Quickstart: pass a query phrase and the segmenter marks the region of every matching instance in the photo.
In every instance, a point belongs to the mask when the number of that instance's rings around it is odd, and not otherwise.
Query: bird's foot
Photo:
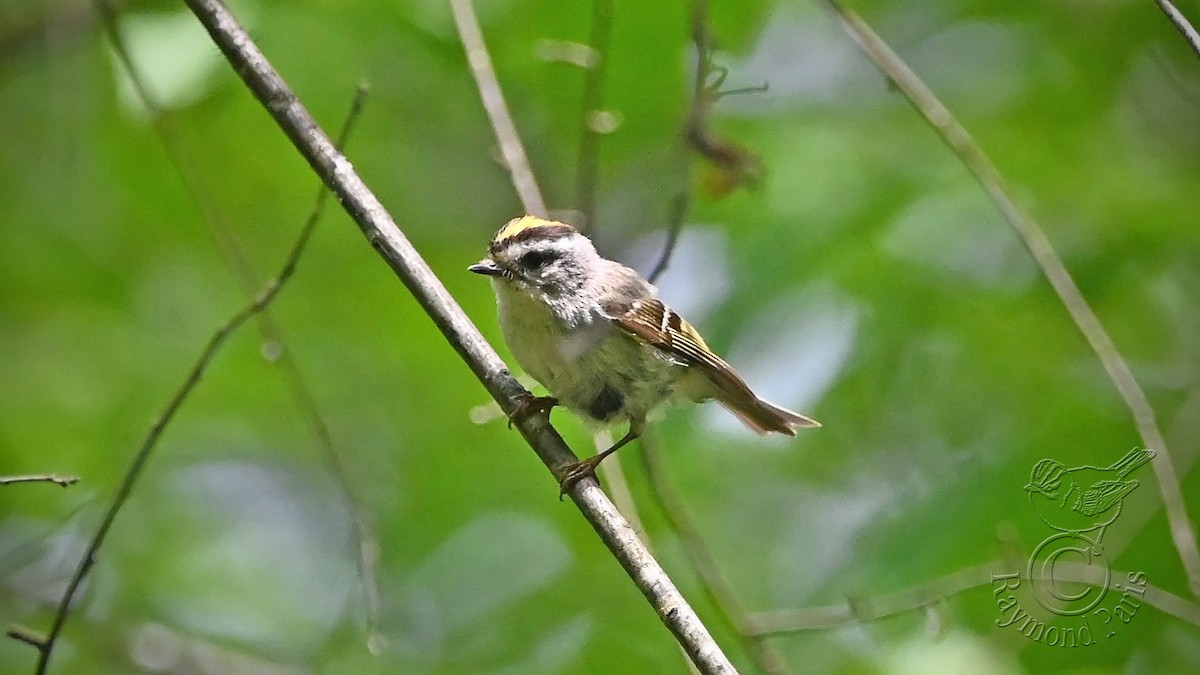
[[[575,482],[587,476],[595,477],[595,469],[604,459],[632,441],[640,435],[642,428],[641,422],[633,423],[628,433],[608,449],[584,460],[568,465],[562,469],[560,481],[560,502],[565,493]]]
[[[560,492],[559,497],[560,501],[573,484],[586,477],[590,477],[595,478],[595,468],[604,457],[601,455],[596,455],[587,459],[570,464],[563,468],[559,482],[560,484]]]
[[[526,393],[519,398],[517,406],[508,417],[508,428],[511,429],[514,423],[521,421],[535,413],[548,414],[555,406],[559,405],[559,400],[552,396],[536,396]]]

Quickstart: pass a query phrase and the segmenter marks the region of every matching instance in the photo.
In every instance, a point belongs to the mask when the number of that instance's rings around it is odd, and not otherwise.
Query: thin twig
[[[851,624],[877,620],[927,607],[974,588],[993,585],[995,571],[1013,569],[1013,562],[1000,559],[977,566],[957,571],[903,590],[867,597],[852,597],[845,603],[822,606],[759,612],[753,615],[757,631],[763,634],[779,635],[791,633],[836,629]],[[1152,585],[1148,585],[1145,594],[1146,602],[1167,614],[1200,627],[1200,605]],[[1195,412],[1200,406],[1200,394],[1192,396],[1179,407],[1178,419],[1182,421],[1169,435],[1191,438],[1195,435],[1192,420],[1200,418]],[[1055,566],[1055,577],[1063,581],[1080,581],[1087,583],[1081,568]],[[1115,587],[1129,577],[1128,573],[1113,570],[1111,576],[1114,590],[1129,590]],[[1110,558],[1115,558],[1123,547],[1113,547],[1106,533],[1105,550]],[[1184,456],[1179,468],[1186,473],[1193,458]],[[1140,518],[1142,514],[1122,511],[1122,523],[1127,517]]]
[[[661,459],[660,449],[643,436],[640,457],[654,499],[662,511],[671,530],[681,541],[689,563],[711,603],[722,619],[735,633],[744,650],[761,672],[776,675],[789,672],[782,654],[767,641],[742,603],[707,546],[686,505],[667,475]]]
[[[355,544],[355,560],[362,587],[365,610],[368,648],[378,655],[386,646],[380,627],[382,618],[382,598],[379,586],[379,571],[380,545],[377,524],[363,497],[349,477],[349,472],[340,454],[335,448],[332,437],[301,372],[290,351],[285,348],[279,358],[297,404],[307,420],[337,481],[351,519]],[[369,91],[365,85],[358,85],[351,106],[337,137],[336,148],[345,148],[351,133],[361,113]],[[296,246],[301,249],[305,247],[322,215],[330,193],[322,183],[318,190],[315,204],[306,221]],[[283,283],[292,275],[299,258],[299,253],[288,258],[288,263],[277,278]]]
[[[610,498],[635,532],[645,534],[639,514],[618,456],[613,456],[599,468],[608,486]],[[587,86],[598,99],[602,74],[598,74],[601,62],[606,58],[599,46],[607,41],[612,9],[607,0],[596,0],[592,45],[594,60]],[[523,143],[514,128],[508,130],[497,121],[507,118],[507,111],[502,115],[490,117],[494,134],[498,143],[508,143],[518,150],[517,156],[525,157]],[[492,70],[488,68],[476,73],[476,81],[482,98],[486,100],[489,92],[495,92],[503,102],[502,90]],[[475,36],[462,32],[464,24],[477,23],[471,5],[467,3],[464,10],[469,14],[467,22],[459,22],[460,38],[464,45],[473,45],[480,50],[486,62],[491,62],[481,35]],[[534,189],[518,194],[527,213],[533,213],[538,206],[530,202],[529,195],[541,194],[533,170],[529,168],[527,179]],[[613,440],[607,430],[601,430],[593,438],[597,453],[611,447]],[[599,158],[589,155],[598,150],[598,146],[585,150],[581,143],[580,172],[586,164]],[[594,222],[585,209],[583,221],[584,228]],[[516,174],[516,170],[510,165],[514,185],[524,179]],[[644,540],[647,552],[653,556],[653,550],[649,541]],[[585,104],[585,124],[588,109]],[[684,650],[684,658],[689,658]]]
[[[0,486],[21,483],[33,483],[37,482],[46,483],[52,483],[65,488],[76,483],[80,480],[78,476],[62,476],[54,474],[37,474],[31,475],[0,476]]]
[[[603,104],[604,85],[609,58],[608,49],[611,33],[614,9],[612,0],[593,0],[591,33],[589,42],[592,58],[585,76],[580,119],[580,139],[576,181],[576,207],[582,215],[582,227],[584,232],[590,234],[594,232],[597,219],[595,203],[600,156],[600,143],[602,135],[595,125],[594,118]]]
[[[690,189],[687,185],[688,178],[685,173],[684,179],[685,183],[680,192],[672,201],[671,210],[665,241],[658,258],[647,277],[650,282],[654,283],[668,267],[677,245],[677,241],[685,224],[690,205]],[[686,158],[682,161],[688,162],[686,149],[683,153]]]
[[[32,646],[40,651],[44,650],[46,646],[46,639],[27,628],[19,626],[12,626],[6,630],[6,636],[10,638]]]
[[[612,7],[609,0],[595,0],[594,9],[595,13],[591,45],[593,60],[585,88],[583,119],[584,130],[581,142],[578,187],[581,197],[582,226],[586,232],[595,223],[594,206],[595,175],[598,162],[598,134],[592,133],[588,123],[589,112],[599,107],[603,77],[603,65],[607,59],[605,47],[610,32]],[[599,469],[608,487],[610,498],[635,532],[644,537],[645,532],[636,503],[633,498],[619,456],[613,456]],[[498,144],[507,142],[520,151],[519,156],[524,157],[523,144],[515,129],[509,130],[497,124],[497,119],[507,119],[507,110],[503,115],[490,117]],[[482,98],[486,99],[488,90],[502,95],[502,90],[490,68],[476,73],[476,80]],[[527,213],[534,213],[538,206],[530,202],[528,195],[541,195],[533,172],[530,168],[528,178],[534,189],[518,195]],[[464,45],[476,45],[490,63],[482,36],[474,37],[462,32],[463,22],[459,22],[460,38]],[[600,431],[593,438],[597,453],[611,447],[613,440],[607,431]],[[692,671],[696,668],[683,645],[678,645]],[[510,165],[514,186],[522,179]],[[648,554],[655,555],[648,539],[642,539]],[[466,9],[470,13],[469,20],[475,22],[472,7],[467,2]]]
[[[855,598],[845,603],[799,609],[760,612],[753,615],[757,635],[776,635],[833,629],[852,624],[877,620],[920,609],[975,588],[994,585],[993,575],[997,569],[1005,569],[1004,561],[996,561],[958,571],[901,591],[865,598]],[[1178,619],[1200,627],[1200,605],[1148,583],[1140,600]],[[1084,564],[1059,562],[1054,566],[1055,581],[1078,583],[1100,588],[1104,583],[1095,578],[1095,569]],[[1125,572],[1112,569],[1109,589],[1124,591],[1123,582],[1130,576]]]
[[[653,554],[653,544],[645,537],[646,531],[620,460],[622,454],[618,452],[610,456],[598,467],[607,484],[610,497],[635,531],[641,533],[647,549]],[[601,452],[614,445],[611,433],[606,429],[600,431],[593,435],[593,443],[596,451]]]
[[[621,462],[621,453],[615,453],[606,459],[598,468],[599,472],[608,488],[611,499],[628,521],[631,527],[638,533],[651,555],[658,555],[642,520]],[[609,431],[603,430],[594,435],[593,440],[597,453],[612,446],[613,439]],[[677,645],[690,672],[698,672],[681,645]],[[644,445],[639,451],[645,451]]]
[[[228,9],[218,0],[186,0],[188,4],[243,81],[334,194],[373,246],[396,274],[507,415],[515,412],[528,393],[516,382],[497,355],[395,223],[393,219],[293,93]],[[568,494],[680,644],[704,673],[731,673],[735,671],[698,617],[595,481],[590,476],[571,484]],[[557,480],[565,477],[565,469],[579,461],[544,417],[535,415],[522,418],[516,426]]]
[[[291,276],[310,239],[313,228],[323,210],[326,192],[322,190],[311,214],[277,276],[270,280],[251,303],[234,315],[213,334],[183,383],[177,390],[153,424],[127,469],[117,493],[107,509],[60,601],[50,630],[39,648],[39,657],[35,672],[40,675],[46,672],[53,649],[70,613],[72,603],[83,581],[93,565],[115,519],[130,495],[162,433],[199,382],[224,343],[243,324],[270,304]],[[355,109],[361,108],[361,94],[355,98]]]
[[[50,630],[42,646],[35,673],[42,675],[46,672],[53,649],[70,613],[71,604],[83,580],[96,561],[96,556],[114,521],[144,469],[160,436],[188,396],[193,391],[220,348],[234,331],[275,297],[281,286],[273,280],[256,300],[236,314],[214,333],[183,383],[175,392],[167,405],[154,422],[126,471],[117,493],[104,515],[61,599]]]
[[[693,45],[694,55],[692,90],[678,154],[679,191],[671,201],[666,236],[657,260],[646,277],[653,284],[668,268],[691,206],[692,154],[695,150],[693,139],[697,134],[697,129],[704,129],[707,124],[707,115],[712,103],[707,87],[711,69],[712,40],[708,26],[708,9],[707,0],[694,0],[692,6],[690,31]]]
[[[465,20],[458,23],[461,40],[468,50],[474,48],[480,51],[482,60],[489,65],[486,69],[479,70],[475,75],[481,98],[486,101],[489,95],[494,95],[503,103],[503,91],[490,65],[490,58],[471,5],[468,1],[464,6]],[[609,464],[603,465],[602,471],[610,488],[610,497],[630,522],[635,531],[643,531],[621,464],[610,460]],[[509,118],[507,110],[503,109],[500,115],[489,116],[494,134],[499,144],[508,144],[513,147],[515,156],[525,157],[524,145]],[[510,164],[509,168],[514,185],[527,180],[533,189],[518,194],[526,213],[535,213],[540,205],[530,200],[530,195],[540,195],[541,191],[531,167],[527,163],[523,165]],[[596,17],[593,26],[593,49],[606,42],[610,26],[602,25],[606,21],[611,24],[611,9],[610,0],[595,0]],[[611,436],[606,432],[602,432],[594,438],[597,452],[603,451],[612,445]],[[605,56],[596,50],[592,73],[596,72]],[[524,166],[528,172],[527,176],[518,176],[515,166]],[[474,24],[476,34],[464,32],[463,27]],[[590,75],[587,87],[599,87]],[[584,227],[591,222],[585,211]],[[581,153],[581,168],[585,158]],[[506,126],[500,120],[509,120]],[[598,90],[594,95],[599,96]]]
[[[497,136],[499,147],[515,188],[528,214],[546,218],[548,213],[541,193],[537,185],[527,156],[521,143],[488,54],[481,30],[470,0],[449,0],[454,19],[465,48],[470,68],[481,96],[482,102]]]
[[[709,91],[709,81],[712,70],[712,54],[714,47],[708,20],[708,0],[693,0],[692,6],[690,31],[694,52],[694,78],[690,104],[688,112],[689,117],[687,128],[689,134],[693,128],[703,128],[707,126],[707,116],[714,101]]]
[[[645,532],[620,462],[614,457],[600,469],[609,487],[610,498],[629,522],[635,532]],[[587,87],[598,100],[602,79],[601,64],[606,57],[597,46],[607,41],[612,9],[609,0],[595,0],[595,12],[592,47],[595,60],[589,75]],[[508,143],[518,151],[516,156],[525,157],[524,144],[510,122],[507,128],[497,121],[507,119],[507,110],[502,110],[502,115],[490,116],[494,135],[500,144]],[[469,1],[465,5],[466,21],[459,21],[460,38],[465,46],[471,45],[480,51],[485,62],[491,62],[480,30],[478,36],[463,32],[464,25],[478,24]],[[530,201],[530,195],[539,195],[541,192],[531,167],[525,164],[528,169],[528,177],[517,176],[515,165],[509,166],[514,186],[523,180],[529,181],[533,189],[518,194],[526,213],[534,213],[539,205]],[[492,91],[503,102],[502,89],[490,67],[476,72],[476,82],[484,101]],[[611,435],[604,430],[593,437],[597,453],[613,445]],[[583,150],[587,135],[585,130],[585,142],[581,146],[580,169],[582,173],[585,164],[596,161],[598,157],[590,156],[598,147]],[[583,226],[587,226],[593,221],[587,210],[581,209],[584,213]],[[650,545],[646,542],[647,550],[653,555]],[[585,104],[584,117],[588,112]],[[585,102],[590,97],[585,93]]]
[[[842,8],[836,0],[822,0],[837,16],[842,26],[883,74],[897,87],[971,172],[1021,239],[1061,300],[1068,313],[1098,358],[1131,413],[1145,447],[1157,451],[1152,463],[1173,540],[1194,595],[1200,596],[1200,552],[1193,527],[1189,519],[1171,456],[1147,398],[1127,364],[1081,292],[1040,226],[1011,196],[1012,191],[993,163],[965,129],[927,87],[871,28],[854,13]]]
[[[655,282],[668,267],[689,212],[691,203],[692,154],[697,151],[693,139],[698,134],[704,136],[703,130],[707,124],[707,115],[712,103],[707,84],[710,76],[712,63],[711,59],[712,41],[708,26],[707,0],[694,0],[691,15],[691,32],[694,54],[693,80],[688,109],[678,153],[678,176],[680,187],[670,206],[666,238],[657,260],[647,275],[648,281]]]
[[[380,627],[382,618],[382,599],[379,584],[379,570],[380,546],[377,524],[365,501],[349,477],[349,472],[341,455],[336,449],[332,437],[301,372],[290,351],[285,348],[280,355],[280,360],[296,401],[318,442],[337,482],[351,519],[355,544],[355,559],[362,587],[369,649],[378,655],[386,646]],[[351,133],[361,113],[368,94],[366,85],[358,85],[351,106],[337,137],[336,148],[345,148]],[[322,215],[330,193],[323,184],[318,189],[316,202],[305,223],[297,245],[301,249],[306,245]],[[299,254],[289,257],[288,264],[277,278],[284,282],[290,277],[299,258]],[[272,333],[278,341],[282,339],[277,328]]]
[[[482,62],[489,64],[487,68],[477,70],[475,75],[481,96],[486,102],[490,94],[503,103],[502,90],[490,66],[490,60],[470,2],[465,2],[463,9],[465,19],[458,22],[461,40],[469,50],[473,47],[479,51]],[[600,469],[609,487],[610,497],[635,533],[645,533],[639,514],[618,456],[613,456]],[[600,64],[606,57],[600,46],[607,41],[612,8],[608,0],[596,0],[595,6],[597,14],[593,28],[592,48],[595,56],[600,62],[594,63],[588,87],[595,87],[592,94],[598,98],[602,71],[597,74]],[[511,123],[506,110],[502,108],[499,115],[489,115],[497,142],[502,145],[507,144],[514,149],[514,156],[525,157],[522,141]],[[532,170],[528,164],[510,164],[509,169],[515,186],[526,180],[533,189],[517,193],[527,213],[535,213],[539,206],[529,198],[541,194]],[[613,440],[607,431],[601,431],[593,438],[598,453],[612,445]],[[585,163],[599,159],[591,155],[598,150],[598,146],[586,150],[581,146],[581,172]],[[696,668],[685,646],[680,644],[680,648],[692,669]],[[595,222],[585,209],[583,223],[586,228]],[[650,541],[642,541],[648,556],[654,556]],[[528,171],[528,176],[518,176],[516,166],[524,166]],[[473,34],[464,31],[464,26],[475,26]],[[585,126],[588,109],[585,104]],[[595,101],[593,107],[598,107],[599,103]]]
[[[275,361],[279,366],[297,407],[331,469],[352,519],[355,557],[363,589],[369,649],[375,653],[382,649],[383,639],[379,630],[382,608],[378,579],[379,538],[375,521],[351,480],[305,377],[287,345],[282,328],[276,323],[270,311],[266,310],[255,315],[264,342],[277,344],[280,348]],[[94,0],[114,50],[130,80],[139,99],[150,114],[154,129],[172,166],[200,211],[225,259],[247,298],[253,298],[260,284],[218,208],[206,197],[207,193],[176,140],[177,134],[168,126],[169,118],[150,90],[130,54],[118,25],[115,11],[108,0]],[[342,148],[360,113],[367,94],[365,85],[360,85],[339,136],[338,145]],[[323,211],[327,193],[322,184],[319,188],[316,205],[309,215],[300,237],[307,241]]]
[[[709,114],[717,101],[725,95],[767,90],[765,85],[728,91],[720,90],[728,70],[713,64],[714,42],[709,25],[707,0],[693,0],[691,21],[691,33],[695,51],[695,78],[692,101],[683,137],[689,148],[704,159],[718,172],[709,189],[718,196],[723,196],[734,189],[743,186],[754,187],[759,183],[763,170],[762,161],[752,152],[732,141],[716,135],[709,124]]]
[[[1200,34],[1181,12],[1168,0],[1155,0],[1156,3],[1178,30],[1198,57],[1200,57]]]

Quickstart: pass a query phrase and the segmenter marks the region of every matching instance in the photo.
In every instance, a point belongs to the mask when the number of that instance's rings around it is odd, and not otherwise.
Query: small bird
[[[1122,499],[1139,485],[1138,480],[1125,480],[1129,474],[1151,460],[1156,455],[1153,450],[1134,448],[1110,467],[1102,468],[1087,465],[1068,469],[1063,463],[1053,459],[1044,459],[1038,462],[1032,470],[1030,482],[1025,487],[1035,511],[1046,524],[1058,531],[1080,533],[1106,527],[1120,514]],[[1095,539],[1100,540],[1103,535],[1102,528]]]
[[[527,216],[510,220],[493,236],[486,257],[468,270],[491,277],[503,335],[518,363],[553,395],[549,397],[529,397],[512,417],[549,410],[560,403],[596,427],[628,422],[629,432],[609,448],[566,469],[560,482],[563,489],[579,478],[590,473],[604,459],[642,434],[650,414],[666,403],[682,399],[698,402],[716,400],[759,434],[778,433],[795,436],[798,428],[820,427],[817,421],[761,400],[731,366],[711,350],[697,331],[656,297],[656,289],[633,269],[599,256],[591,241],[568,224]]]

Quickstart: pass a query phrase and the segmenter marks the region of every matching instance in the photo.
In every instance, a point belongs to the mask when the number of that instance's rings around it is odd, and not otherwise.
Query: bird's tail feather
[[[1110,469],[1114,470],[1123,478],[1128,474],[1150,461],[1156,455],[1154,450],[1135,448],[1130,451],[1121,459],[1111,466]]]
[[[822,425],[815,420],[755,397],[752,401],[731,401],[722,399],[718,401],[750,428],[760,435],[775,432],[795,437],[798,428],[814,428]]]

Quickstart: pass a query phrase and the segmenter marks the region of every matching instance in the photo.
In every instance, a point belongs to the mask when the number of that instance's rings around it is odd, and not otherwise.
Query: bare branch
[[[46,673],[55,644],[69,616],[74,598],[94,563],[112,525],[144,470],[162,433],[202,378],[207,369],[230,336],[248,320],[265,309],[274,299],[294,272],[296,264],[306,247],[315,224],[323,210],[326,192],[322,190],[310,216],[281,269],[279,275],[269,281],[252,302],[233,316],[213,334],[184,381],[154,422],[128,467],[117,493],[107,508],[58,605],[50,631],[38,647],[40,652],[35,672],[39,675]],[[361,96],[355,98],[355,110],[361,106]]]
[[[643,437],[641,459],[655,501],[663,513],[670,528],[681,542],[692,570],[697,576],[705,593],[723,621],[735,632],[743,648],[761,671],[773,675],[778,675],[789,672],[782,654],[768,642],[743,605],[706,544],[682,498],[666,474],[658,448]]]
[[[6,636],[18,641],[32,646],[40,651],[46,650],[46,639],[43,637],[26,628],[18,626],[13,626],[6,630]]]
[[[293,400],[330,467],[352,519],[356,561],[363,589],[369,647],[374,653],[383,647],[380,632],[381,603],[378,582],[379,539],[375,522],[350,478],[305,377],[287,345],[283,330],[276,322],[268,309],[255,315],[264,342],[277,344],[280,348],[273,360],[279,365]],[[168,124],[170,120],[147,86],[125,43],[109,0],[94,0],[111,43],[141,102],[150,113],[154,129],[173,167],[202,215],[225,259],[247,298],[254,298],[260,285],[218,207],[212,203],[177,140],[177,135]],[[328,193],[321,184],[315,203],[295,245],[304,248],[323,212]],[[360,113],[367,95],[366,85],[360,85],[339,136],[338,145],[342,148]],[[293,269],[284,269],[281,276],[291,276]]]
[[[506,104],[490,59],[477,18],[470,0],[448,0],[467,55],[469,64],[484,106],[497,136],[501,153],[509,171],[515,188],[528,214],[546,218],[548,212],[545,203],[538,187],[528,159]]]
[[[336,450],[332,437],[301,372],[290,351],[284,348],[280,360],[297,404],[310,426],[338,484],[351,517],[355,544],[355,558],[362,587],[367,626],[368,648],[374,653],[380,653],[386,646],[380,629],[382,614],[382,600],[379,585],[379,569],[380,547],[378,529],[375,519],[353,482],[340,453]],[[277,278],[281,284],[291,277],[300,256],[322,215],[330,193],[322,184],[318,190],[315,204],[306,221],[294,249]],[[359,85],[336,141],[337,148],[344,148],[361,113],[368,94],[366,85]],[[282,336],[272,322],[266,322],[268,333],[282,344]]]
[[[281,286],[273,282],[255,301],[235,315],[214,333],[186,378],[153,424],[127,469],[117,493],[107,509],[60,601],[50,630],[41,648],[35,673],[42,675],[46,672],[54,646],[70,613],[71,605],[84,579],[94,564],[98,553],[117,515],[129,497],[163,431],[201,379],[214,358],[228,338],[246,321],[274,298]]]
[[[636,504],[628,485],[619,457],[614,456],[601,469],[613,502],[635,532],[644,532]],[[596,13],[593,26],[592,52],[593,60],[587,84],[590,94],[598,100],[602,77],[602,63],[607,57],[603,48],[607,41],[611,22],[612,7],[609,0],[595,0],[594,8]],[[581,145],[580,168],[583,188],[594,190],[594,165],[598,160],[598,143],[589,147],[586,127],[585,138]],[[497,120],[507,120],[507,110],[504,115],[491,117],[494,134],[499,144],[509,143],[519,149],[524,147],[514,128],[505,128]],[[488,77],[476,77],[482,99],[486,100],[489,95],[484,86],[492,89],[497,96],[503,93],[493,74]],[[481,35],[473,37],[462,31],[463,22],[459,22],[460,38],[465,45],[474,45],[488,55]],[[607,430],[602,430],[593,438],[597,453],[612,446],[613,440]],[[541,194],[531,167],[527,177],[533,188],[529,194]],[[526,211],[532,213],[536,207],[523,192],[520,196]],[[511,163],[509,168],[514,185],[526,179],[519,175]],[[589,210],[584,210],[583,227],[589,227],[594,221]],[[592,163],[593,172],[590,178],[583,177],[584,166]],[[468,2],[465,7],[470,22],[476,22],[472,8]],[[584,124],[587,124],[589,94],[585,92]],[[683,646],[679,646],[691,668],[696,669]],[[647,555],[655,555],[648,541],[644,541]],[[598,107],[598,102],[591,101],[592,107]]]
[[[510,375],[503,363],[394,222],[390,215],[276,72],[226,7],[218,0],[186,0],[243,81],[336,196],[370,242],[415,297],[446,338],[508,415],[517,409],[521,396],[528,394]],[[704,673],[734,673],[734,669],[683,597],[591,476],[571,484],[568,494],[688,654]],[[557,480],[564,476],[564,469],[579,460],[542,416],[528,416],[515,424]]]
[[[609,488],[610,498],[627,520],[635,532],[644,532],[638,512],[618,457],[614,456],[600,469]],[[592,95],[598,96],[602,74],[603,50],[597,51],[597,44],[607,40],[611,19],[611,7],[606,0],[595,0],[596,21],[593,25],[593,57],[587,87],[596,87]],[[503,116],[491,117],[493,131],[498,143],[503,144],[505,140],[523,150],[523,144],[515,129],[506,129],[497,120],[507,119],[507,110]],[[598,150],[598,143],[588,147],[587,131],[585,127],[585,138],[581,145],[580,170],[584,171],[585,164],[598,162],[598,156],[589,156]],[[486,100],[488,94],[485,85],[494,89],[495,93],[503,94],[498,82],[493,75],[489,77],[477,77],[476,81],[482,98]],[[601,431],[594,438],[597,453],[613,445],[611,435],[606,431]],[[465,45],[473,44],[487,54],[481,35],[476,39],[463,32],[460,21],[460,38]],[[529,167],[527,179],[533,187],[529,194],[537,195],[541,193],[533,172]],[[520,193],[525,211],[532,214],[537,207],[529,201],[526,194]],[[525,179],[517,173],[515,166],[510,164],[509,169],[514,185]],[[586,229],[593,221],[589,208],[583,212],[583,225]],[[468,2],[466,10],[471,13],[470,20],[475,21],[472,9]],[[648,554],[653,555],[649,542],[645,542]],[[585,104],[584,123],[586,127],[588,108]],[[594,181],[594,172],[590,180]],[[588,185],[592,190],[595,185]]]
[[[592,26],[589,44],[593,58],[585,76],[580,121],[581,134],[576,179],[576,208],[582,213],[582,227],[586,234],[594,232],[597,217],[595,205],[601,134],[593,120],[603,104],[603,95],[606,72],[609,59],[608,48],[611,32],[614,9],[612,0],[593,0]]]
[[[696,128],[703,128],[707,123],[707,114],[711,105],[706,88],[710,73],[712,45],[708,27],[707,0],[693,0],[690,25],[694,54],[692,90],[678,154],[678,176],[680,187],[670,206],[666,238],[657,260],[646,277],[653,284],[668,268],[691,206],[692,156],[693,149],[691,139]]]
[[[1021,239],[1059,297],[1071,318],[1095,353],[1131,413],[1145,447],[1157,451],[1152,463],[1173,539],[1194,595],[1200,596],[1200,552],[1193,527],[1188,517],[1172,459],[1147,397],[1095,313],[1085,299],[1039,224],[1017,204],[1006,181],[979,145],[919,78],[864,21],[834,0],[822,0],[836,15],[844,29],[877,67],[904,95],[973,175]]]
[[[692,138],[702,134],[707,125],[707,116],[712,103],[708,95],[707,84],[711,70],[712,41],[708,25],[708,0],[693,0],[690,26],[694,52],[693,85],[679,151],[678,168],[680,187],[670,206],[666,238],[657,260],[647,275],[649,282],[654,283],[668,268],[691,206],[692,176],[692,152],[696,150]]]
[[[1200,57],[1200,34],[1181,12],[1168,0],[1155,0],[1156,3],[1181,34],[1198,57]]]
[[[766,90],[766,85],[723,92],[720,88],[728,72],[725,68],[713,64],[714,43],[709,26],[707,0],[692,0],[691,33],[695,51],[695,80],[693,86],[692,101],[684,134],[685,141],[690,149],[702,157],[716,172],[706,187],[717,196],[722,196],[739,187],[745,186],[753,188],[759,183],[764,169],[761,161],[754,153],[732,141],[717,135],[710,127],[709,116],[713,106],[722,96]]]
[[[620,461],[620,453],[615,453],[597,468],[604,477],[610,497],[635,531],[641,533],[648,551],[654,555],[653,546],[646,535],[646,531],[622,465]],[[611,447],[614,441],[609,430],[605,429],[593,434],[593,443],[596,452],[601,452]]]
[[[690,205],[690,189],[687,185],[687,176],[685,172],[684,184],[680,192],[672,201],[671,212],[665,241],[658,259],[647,276],[648,280],[653,284],[667,269],[676,247],[678,238],[685,224]],[[687,163],[687,152],[683,151],[684,158],[682,162]]]
[[[689,111],[691,118],[690,126],[702,126],[706,124],[705,118],[713,102],[708,95],[708,84],[712,66],[713,41],[708,23],[708,0],[693,0],[690,26],[695,58],[694,67],[694,76],[691,105]]]
[[[1005,568],[1004,561],[997,560],[974,567],[965,569],[901,591],[865,598],[854,598],[845,603],[800,609],[761,612],[753,615],[755,629],[759,635],[775,635],[833,629],[852,624],[877,620],[934,605],[943,600],[975,588],[989,586],[994,583],[992,577],[996,570]],[[1200,605],[1147,583],[1143,599],[1147,604],[1181,620],[1200,627]],[[1094,575],[1095,570],[1083,564],[1059,562],[1054,569],[1056,581],[1081,583],[1097,587],[1104,585]],[[1130,576],[1124,572],[1112,569],[1110,589],[1123,591],[1122,582]]]
[[[652,541],[641,519],[640,513],[621,464],[621,453],[615,453],[597,468],[603,477],[612,500],[626,518],[633,529],[638,532],[651,555],[657,555]],[[594,435],[593,439],[596,451],[600,452],[612,446],[613,440],[610,431],[603,430]],[[699,672],[691,661],[681,644],[677,646],[690,672]],[[648,451],[643,442],[642,452]]]
[[[599,137],[589,126],[589,114],[600,105],[604,64],[607,59],[606,46],[611,26],[611,0],[594,0],[593,34],[591,44],[592,62],[585,86],[584,107],[582,114],[583,134],[580,147],[578,187],[581,202],[582,226],[585,232],[595,224],[594,203],[595,177],[598,163]],[[644,533],[638,510],[618,456],[613,456],[600,470],[608,486],[610,497],[635,533]],[[518,148],[524,147],[515,129],[506,129],[497,120],[508,120],[506,110],[503,116],[491,116],[493,131],[498,143],[503,145],[506,141]],[[502,94],[498,81],[493,76],[476,78],[482,99],[486,100],[488,96],[485,86],[492,88],[496,94]],[[613,440],[607,430],[602,430],[593,438],[597,453],[611,447]],[[473,37],[464,32],[459,22],[460,37],[464,45],[475,45],[486,55],[486,49],[481,36]],[[518,175],[515,165],[510,164],[509,170],[515,186],[527,178]],[[528,194],[541,194],[531,167],[527,179],[534,187]],[[533,213],[536,209],[524,192],[520,197],[527,212]],[[696,669],[683,645],[678,645],[689,666]],[[647,553],[653,557],[654,553],[648,540],[643,540]],[[467,2],[466,11],[471,12],[470,21],[475,21],[471,5]]]
[[[21,483],[33,483],[37,482],[46,483],[53,483],[65,488],[76,483],[80,480],[78,476],[62,476],[54,474],[37,474],[33,475],[0,476],[0,486]]]

